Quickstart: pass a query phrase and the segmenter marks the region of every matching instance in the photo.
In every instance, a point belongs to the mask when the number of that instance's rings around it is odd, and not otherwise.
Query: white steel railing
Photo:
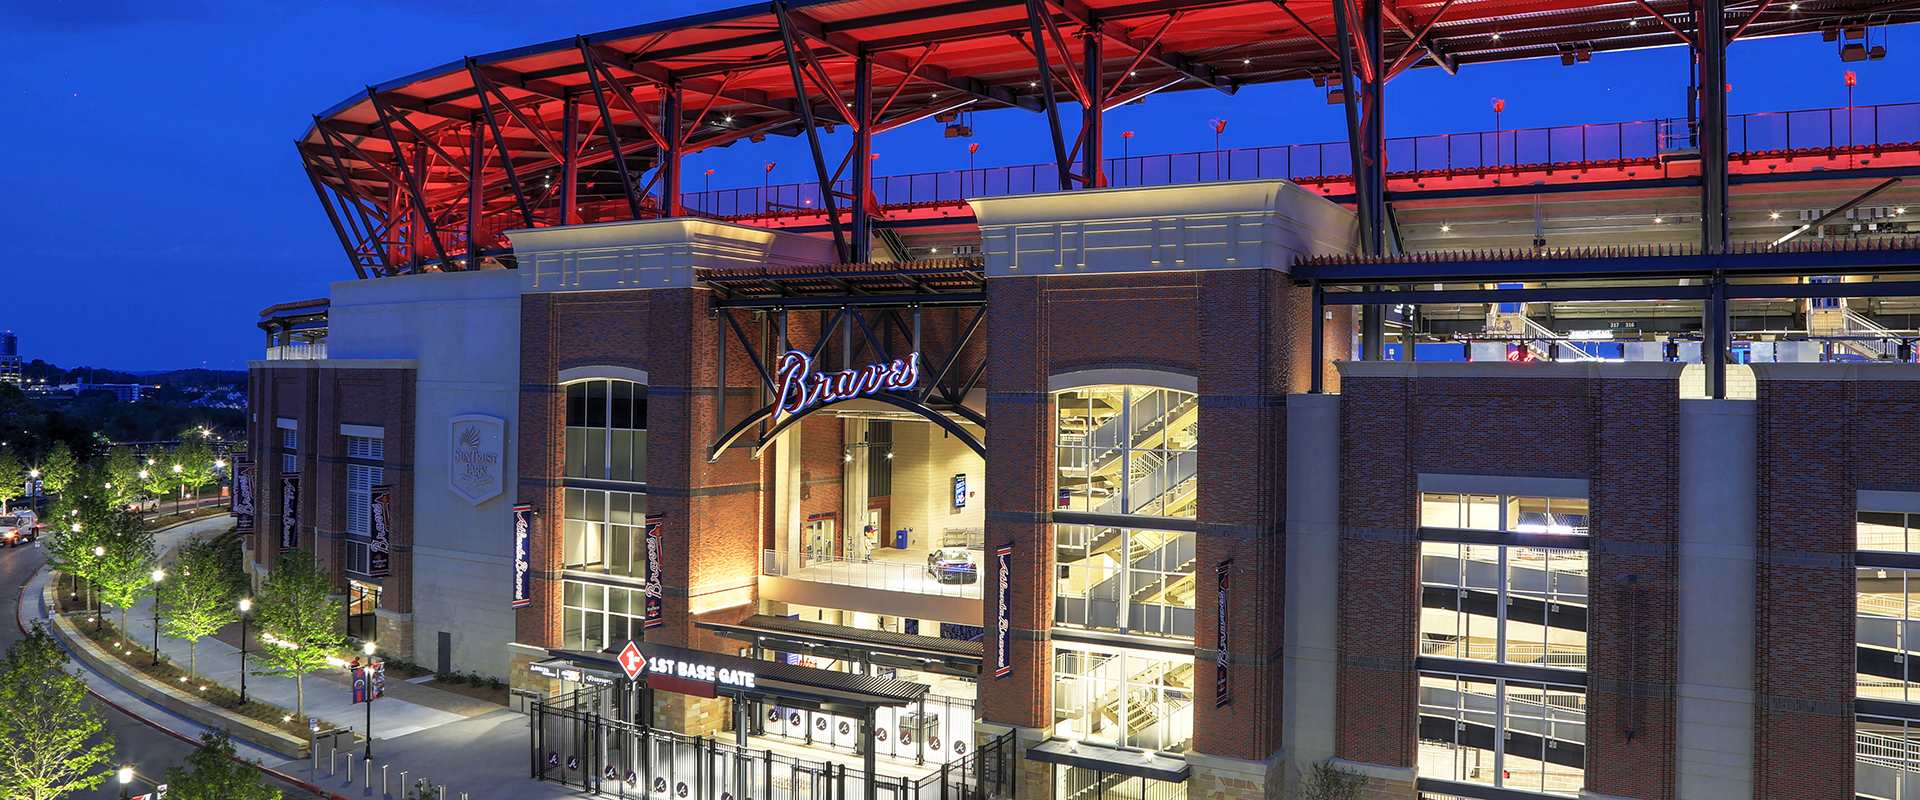
[[[1870,358],[1888,360],[1897,358],[1898,342],[1901,337],[1900,332],[1882,326],[1850,308],[1842,308],[1842,330],[1850,336],[1869,337],[1878,337],[1882,340],[1843,340],[1846,347]]]
[[[761,575],[813,582],[929,595],[977,599],[981,597],[982,554],[977,554],[972,581],[943,582],[930,572],[922,555],[912,561],[892,561],[877,553],[874,560],[763,550]]]
[[[300,342],[291,344],[269,347],[266,350],[265,360],[322,360],[327,358],[327,344],[323,342]]]

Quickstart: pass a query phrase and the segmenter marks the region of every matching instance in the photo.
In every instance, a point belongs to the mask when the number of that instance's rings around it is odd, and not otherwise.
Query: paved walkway
[[[328,766],[329,745],[324,739],[315,759],[294,761],[236,739],[238,754],[347,798],[381,798],[380,767],[386,766],[388,797],[402,796],[401,770],[407,770],[406,784],[422,776],[447,786],[447,800],[527,800],[554,800],[581,796],[578,790],[529,779],[528,717],[503,708],[475,715],[472,698],[406,683],[395,677],[388,687],[407,686],[407,694],[461,707],[460,714],[390,697],[373,705],[374,780],[369,787],[359,758],[365,745],[344,746],[333,769]],[[207,728],[134,695],[75,659],[79,673],[95,692],[121,708],[167,730],[197,739]],[[343,670],[329,670],[330,675],[307,675],[307,713],[358,730],[365,729],[366,705],[352,705]],[[237,689],[239,681],[237,648],[209,637],[198,644],[202,676]],[[214,517],[185,524],[156,534],[156,548],[165,554],[191,537],[216,535],[232,524],[230,518]],[[295,682],[287,677],[250,675],[247,680],[248,695],[291,710],[294,706]],[[47,620],[50,612],[41,599],[51,571],[43,570],[26,586],[16,612],[22,621]],[[135,640],[152,646],[152,612],[149,600],[128,611],[128,625]],[[187,662],[186,643],[161,637],[161,651],[183,667]],[[355,762],[352,783],[347,782],[348,751]],[[117,622],[118,612],[109,609],[109,620]]]

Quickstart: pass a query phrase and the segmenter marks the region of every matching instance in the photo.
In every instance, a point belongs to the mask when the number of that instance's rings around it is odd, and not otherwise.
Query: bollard
[[[333,777],[337,772],[337,748],[330,747],[329,758],[329,777]]]
[[[399,781],[404,791],[406,786],[408,786],[407,779],[408,771],[403,770],[400,773]]]
[[[382,776],[382,792],[383,796],[390,793],[388,777],[388,770],[390,765],[384,764],[381,766]]]
[[[346,785],[350,786],[353,785],[354,777],[354,765],[355,761],[349,754],[347,775],[346,776]]]
[[[446,787],[443,785],[438,787],[438,800],[446,800]]]

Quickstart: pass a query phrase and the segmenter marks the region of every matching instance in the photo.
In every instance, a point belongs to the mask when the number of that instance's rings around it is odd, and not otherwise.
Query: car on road
[[[926,571],[940,583],[976,583],[979,576],[979,569],[971,551],[961,547],[942,547],[929,552]]]
[[[159,511],[160,501],[154,498],[145,496],[141,496],[129,502],[128,506],[128,510],[137,513],[146,513]]]
[[[16,547],[27,543],[36,541],[43,526],[32,511],[23,510],[0,514],[0,544],[9,547]]]

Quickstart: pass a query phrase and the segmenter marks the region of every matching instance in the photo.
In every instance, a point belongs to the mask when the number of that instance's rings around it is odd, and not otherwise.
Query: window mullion
[[[1501,545],[1497,562],[1498,573],[1496,577],[1497,595],[1496,613],[1497,617],[1496,632],[1496,661],[1500,663],[1508,663],[1507,643],[1508,639],[1508,605],[1509,599],[1508,554],[1509,548]]]
[[[1508,783],[1504,780],[1505,770],[1504,762],[1508,728],[1507,685],[1506,679],[1495,679],[1495,706],[1492,722],[1494,726],[1494,785],[1503,787]]]

